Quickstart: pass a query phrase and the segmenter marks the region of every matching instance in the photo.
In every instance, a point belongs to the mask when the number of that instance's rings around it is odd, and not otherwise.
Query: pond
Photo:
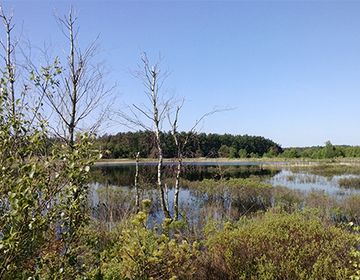
[[[219,163],[207,162],[205,163],[186,163],[183,168],[182,178],[183,182],[180,192],[179,203],[180,208],[188,213],[195,213],[194,219],[199,220],[200,216],[204,217],[210,213],[215,217],[230,215],[237,217],[250,208],[254,211],[264,209],[272,203],[271,195],[262,193],[259,201],[257,192],[261,188],[257,185],[251,186],[244,191],[236,189],[228,189],[222,192],[218,192],[213,196],[196,189],[191,183],[202,182],[206,179],[213,179],[217,180],[235,178],[245,179],[250,178],[253,182],[270,184],[274,186],[283,186],[293,190],[299,190],[303,193],[318,192],[331,197],[342,199],[360,193],[359,187],[341,187],[338,179],[347,178],[358,178],[360,183],[360,167],[343,168],[344,166],[334,166],[311,164],[303,164],[297,165],[285,163],[245,162],[234,162]],[[105,220],[111,225],[113,220],[120,220],[132,212],[135,204],[135,197],[133,189],[135,174],[135,164],[113,164],[95,166],[91,168],[92,190],[91,197],[93,206],[96,206],[96,215]],[[156,186],[157,178],[157,168],[156,163],[147,164],[143,163],[139,165],[139,179],[142,190],[141,199],[149,198],[152,202],[153,207],[151,218],[156,221],[161,221],[163,217]],[[164,182],[168,187],[168,195],[169,209],[172,209],[174,191],[173,189],[176,165],[167,162],[164,171]],[[264,194],[268,200],[268,205],[263,205]],[[278,189],[277,193],[283,195],[284,190]],[[236,197],[236,206],[234,206],[234,197]],[[255,189],[253,193],[251,188]]]
[[[238,178],[251,178],[265,183],[269,183],[274,186],[279,185],[287,187],[291,189],[297,189],[305,191],[318,190],[322,190],[327,194],[334,196],[351,195],[359,192],[359,188],[343,188],[339,186],[338,180],[342,178],[360,178],[360,170],[356,169],[350,169],[336,168],[331,172],[326,172],[326,170],[318,171],[322,168],[312,168],[312,163],[298,165],[290,164],[287,162],[280,162],[268,164],[267,162],[221,162],[217,163],[211,162],[184,162],[183,178],[190,181],[201,181],[205,179]],[[92,168],[92,182],[97,183],[101,185],[108,184],[115,186],[133,186],[135,174],[135,162],[128,164],[115,164],[97,165]],[[140,163],[139,170],[142,184],[148,187],[156,186],[156,180],[157,172],[156,167],[157,163]],[[166,177],[171,178],[175,173],[175,166],[167,161],[164,172]]]
[[[263,180],[269,179],[279,173],[279,170],[267,168],[263,168],[263,163],[257,163],[237,162],[231,163],[227,162],[223,163],[205,162],[184,162],[181,178],[190,181],[201,181],[205,179],[213,179],[217,180],[225,178],[259,178]],[[94,185],[106,185],[126,187],[134,186],[135,170],[135,163],[131,163],[129,164],[115,164],[97,165],[91,168],[92,174],[91,178]],[[156,188],[157,180],[157,163],[139,163],[139,177],[142,188],[148,189],[152,189]],[[164,169],[164,178],[170,179],[175,177],[177,165],[166,161]]]

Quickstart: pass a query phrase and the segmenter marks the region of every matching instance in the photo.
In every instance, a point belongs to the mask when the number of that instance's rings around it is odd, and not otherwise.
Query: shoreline
[[[293,165],[300,166],[298,165],[333,164],[356,165],[360,165],[360,158],[325,159],[316,160],[312,159],[293,159],[271,158],[237,158],[233,159],[223,158],[184,158],[182,163],[189,163],[193,162],[202,163],[260,163],[263,165],[288,165],[286,166]],[[104,165],[118,165],[135,164],[137,160],[133,159],[102,159],[95,162],[93,166]],[[142,164],[147,163],[156,163],[159,161],[157,159],[147,158],[140,158],[138,162]],[[163,162],[166,163],[177,162],[176,159],[164,159]]]
[[[258,158],[260,159],[252,158],[239,158],[235,159],[221,158],[185,158],[181,161],[188,163],[187,162],[211,163],[245,163],[250,162],[248,163],[259,162],[270,162],[268,163],[275,162],[273,163],[280,162],[289,162],[286,160],[282,159],[272,159]],[[135,164],[137,160],[133,159],[103,159],[96,161],[94,165],[99,165],[99,164],[103,165],[126,164]],[[140,158],[138,163],[157,163],[159,159],[145,158]],[[177,162],[177,160],[175,159],[171,159],[167,158],[162,160],[165,163]]]

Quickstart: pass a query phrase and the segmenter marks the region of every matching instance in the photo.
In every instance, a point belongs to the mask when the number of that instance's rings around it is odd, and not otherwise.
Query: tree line
[[[340,145],[332,145],[330,141],[327,141],[324,146],[282,148],[281,145],[269,139],[259,136],[240,135],[204,133],[180,132],[180,139],[190,139],[187,143],[185,148],[184,155],[189,158],[198,158],[202,157],[211,158],[275,158],[273,157],[293,159],[299,158],[322,159],[360,157],[360,146]],[[149,131],[139,131],[135,132],[121,132],[114,135],[106,134],[95,139],[95,146],[99,149],[103,151],[104,158],[112,159],[125,158],[134,158],[139,151],[141,158],[157,158],[157,152],[153,133]],[[176,158],[177,148],[174,140],[170,131],[161,134],[161,138],[164,144],[164,158]]]
[[[271,153],[276,156],[282,153],[282,149],[280,145],[269,139],[259,136],[239,135],[203,133],[181,132],[179,136],[180,141],[188,140],[184,149],[184,156],[191,158],[198,158],[200,157],[215,158],[219,157],[226,158],[261,157],[265,154]],[[157,147],[153,144],[155,143],[154,134],[148,131],[139,131],[135,132],[121,132],[114,135],[105,134],[95,140],[95,145],[102,150],[105,158],[134,158],[139,151],[141,158],[153,158],[157,157]],[[171,131],[161,133],[161,140],[164,144],[164,158],[177,158],[177,147]]]
[[[360,157],[360,146],[338,145],[332,145],[330,141],[326,141],[325,146],[318,146],[298,148],[290,148],[284,149],[283,153],[278,155],[278,157],[287,158],[300,158],[321,159],[342,158],[346,157],[347,158]]]

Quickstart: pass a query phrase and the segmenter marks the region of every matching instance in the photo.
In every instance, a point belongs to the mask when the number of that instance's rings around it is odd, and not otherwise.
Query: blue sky
[[[109,77],[109,83],[117,82],[118,99],[114,107],[120,108],[122,102],[139,104],[147,102],[141,83],[129,74],[129,70],[136,70],[140,61],[138,48],[147,53],[151,63],[156,63],[160,51],[164,58],[160,68],[172,71],[164,87],[186,101],[180,116],[179,129],[185,131],[191,128],[195,120],[212,110],[214,106],[235,108],[209,117],[199,127],[200,132],[239,135],[247,134],[267,137],[285,147],[322,145],[329,140],[334,144],[360,145],[360,1],[24,1],[1,1],[6,13],[14,6],[15,34],[19,34],[23,23],[23,36],[28,38],[32,44],[41,47],[45,41],[51,41],[54,47],[54,53],[59,52],[58,45],[64,46],[66,42],[55,21],[53,9],[57,8],[59,15],[68,14],[70,4],[81,11],[78,23],[80,30],[80,46],[85,46],[100,34],[99,42],[103,51],[98,58],[106,60],[112,71]],[[124,126],[111,127],[108,132],[127,131]],[[4,39],[4,30],[0,30],[0,36]]]

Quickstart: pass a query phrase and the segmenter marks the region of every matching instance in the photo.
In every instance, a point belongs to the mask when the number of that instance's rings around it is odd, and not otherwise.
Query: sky
[[[108,84],[117,84],[114,110],[122,110],[124,104],[145,104],[149,102],[144,93],[144,86],[130,73],[141,64],[139,50],[146,52],[151,65],[156,63],[160,54],[163,58],[159,69],[172,72],[164,82],[164,94],[173,94],[179,99],[184,98],[185,102],[179,117],[179,130],[188,131],[200,117],[216,108],[222,109],[229,108],[204,119],[197,128],[197,132],[239,135],[263,136],[285,147],[323,146],[327,140],[334,145],[360,145],[360,1],[210,1],[99,1],[5,1],[0,3],[7,14],[13,6],[15,27],[13,34],[30,41],[33,46],[42,47],[50,42],[56,54],[66,43],[66,39],[59,29],[54,16],[54,6],[60,15],[67,15],[71,6],[79,10],[80,14],[77,24],[80,37],[79,46],[84,48],[98,36],[102,51],[97,59],[104,59],[111,70],[107,79]],[[106,132],[114,134],[128,130],[127,126],[113,125]],[[4,28],[0,29],[0,38],[5,39]]]

